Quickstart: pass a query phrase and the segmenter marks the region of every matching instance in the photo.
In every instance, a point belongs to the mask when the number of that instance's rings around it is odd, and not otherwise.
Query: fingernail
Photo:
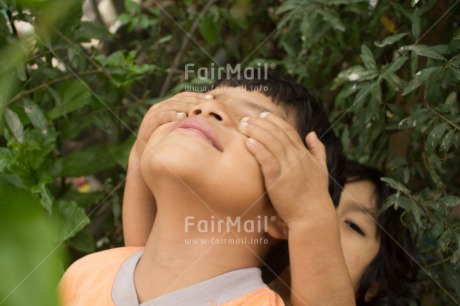
[[[187,114],[184,112],[178,112],[177,115],[178,118],[181,119],[187,117]]]
[[[260,118],[264,118],[269,117],[267,116],[271,113],[267,112],[262,112],[261,114],[260,112],[260,116],[259,114]]]
[[[252,138],[248,138],[247,141],[248,144],[251,145],[255,144],[257,141],[256,140]]]
[[[208,100],[213,99],[213,95],[209,94],[206,94],[204,97],[204,99]]]
[[[248,126],[248,122],[250,118],[248,117],[243,117],[240,121],[240,126],[245,127],[243,126]]]

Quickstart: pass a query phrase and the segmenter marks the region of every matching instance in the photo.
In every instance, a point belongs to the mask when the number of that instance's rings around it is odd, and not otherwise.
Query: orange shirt
[[[123,247],[95,253],[84,257],[72,264],[63,276],[59,288],[62,306],[139,306],[134,285],[134,270],[143,252],[143,247]],[[248,268],[230,272],[200,283],[165,295],[143,303],[142,306],[184,305],[209,306],[284,306],[283,302],[279,296],[262,282],[259,268]]]

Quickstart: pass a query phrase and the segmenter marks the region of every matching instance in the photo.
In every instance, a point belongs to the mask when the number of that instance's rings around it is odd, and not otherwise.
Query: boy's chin
[[[191,179],[197,180],[198,174],[209,169],[210,162],[208,157],[201,156],[189,148],[185,148],[180,146],[173,147],[169,146],[157,146],[152,152],[152,154],[143,154],[141,161],[141,168],[144,178],[147,182],[153,180],[157,181],[161,179],[173,179],[173,181],[182,181],[182,185],[185,181],[188,185]]]

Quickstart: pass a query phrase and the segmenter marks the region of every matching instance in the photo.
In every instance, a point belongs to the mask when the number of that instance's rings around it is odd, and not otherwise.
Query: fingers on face
[[[321,165],[326,165],[326,152],[325,147],[313,131],[306,136],[307,149],[304,145],[296,130],[288,123],[281,118],[271,113],[262,113],[260,118],[243,118],[240,123],[240,131],[245,135],[249,137],[247,141],[247,146],[250,152],[254,155],[261,166],[265,175],[279,175],[284,163],[287,162],[305,158],[309,155],[318,161]]]
[[[257,161],[261,167],[262,172],[265,178],[275,178],[280,176],[281,172],[281,166],[279,162],[269,150],[267,150],[265,146],[253,138],[248,138],[246,142],[249,150],[255,157]]]
[[[142,147],[145,144],[152,133],[160,126],[167,123],[177,121],[186,118],[189,111],[195,105],[207,100],[213,99],[213,96],[208,94],[192,92],[182,92],[170,98],[154,105],[147,111],[141,124],[138,135],[138,141]]]
[[[284,132],[271,123],[264,120],[266,119],[245,117],[240,120],[239,128],[242,133],[252,139],[256,141],[260,144],[278,160],[282,160],[286,159],[286,136],[282,134],[284,134]],[[253,143],[253,141],[250,141],[249,144]],[[256,147],[260,149],[262,148]]]
[[[207,100],[213,99],[213,96],[208,94],[191,92],[182,92],[165,101],[156,104],[151,107],[146,114],[141,125],[141,133],[144,134],[143,130],[147,130],[147,133],[152,131],[160,125],[172,121],[176,121],[185,118],[192,107]]]
[[[148,112],[166,108],[170,109],[176,107],[181,107],[184,111],[188,111],[191,107],[197,104],[201,103],[206,100],[212,99],[213,97],[212,95],[204,93],[188,92],[182,92],[170,98],[161,102],[154,104],[149,110]]]
[[[145,135],[149,135],[157,128],[161,125],[165,124],[165,123],[177,121],[185,118],[187,114],[183,112],[179,112],[175,110],[165,110],[163,111],[159,111],[153,114],[149,114],[149,116],[146,116],[145,124],[139,132],[141,137]]]
[[[247,117],[242,119],[240,123],[240,129],[242,133],[249,137],[253,138],[261,143],[278,158],[286,158],[288,153],[294,150],[305,149],[301,140],[295,129],[288,123],[276,115],[265,112],[260,114],[260,118],[251,118]]]
[[[303,145],[299,136],[291,134],[296,131],[286,122],[282,119],[270,113],[262,113],[259,118],[251,118],[247,117],[242,119],[240,123],[240,131],[244,134],[249,137],[246,143],[249,151],[253,154],[260,165],[264,176],[267,182],[274,178],[280,177],[283,166],[286,167],[289,160],[292,160],[293,154],[296,150],[291,148],[297,148]]]
[[[318,162],[319,162],[324,166],[326,166],[326,149],[323,143],[320,141],[315,132],[310,132],[306,137],[306,144],[308,149]]]
[[[260,117],[264,119],[268,122],[273,124],[280,130],[284,132],[284,133],[295,147],[298,148],[304,148],[304,146],[300,137],[296,129],[291,125],[283,119],[278,116],[268,112],[264,112],[260,114]]]

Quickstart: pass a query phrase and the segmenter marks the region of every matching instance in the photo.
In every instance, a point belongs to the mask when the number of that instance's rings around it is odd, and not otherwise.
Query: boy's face
[[[208,93],[214,96],[213,100],[205,101],[193,107],[188,114],[187,118],[181,121],[168,123],[161,126],[152,134],[148,142],[142,158],[144,166],[142,170],[147,183],[161,175],[167,175],[182,182],[205,202],[219,212],[228,215],[240,214],[256,203],[269,210],[268,199],[264,194],[264,186],[260,167],[254,157],[248,150],[245,144],[247,137],[239,132],[238,127],[241,118],[247,116],[257,116],[264,111],[268,111],[278,115],[294,125],[294,118],[289,118],[284,110],[279,106],[273,103],[270,98],[258,92],[251,92],[238,88],[223,87]]]
[[[377,217],[377,205],[375,195],[375,186],[369,181],[364,180],[346,184],[342,193],[337,211],[340,229],[340,235],[343,253],[352,281],[355,291],[358,289],[359,282],[365,270],[376,256],[379,250],[380,244],[380,239],[377,234],[377,227],[374,221]]]

